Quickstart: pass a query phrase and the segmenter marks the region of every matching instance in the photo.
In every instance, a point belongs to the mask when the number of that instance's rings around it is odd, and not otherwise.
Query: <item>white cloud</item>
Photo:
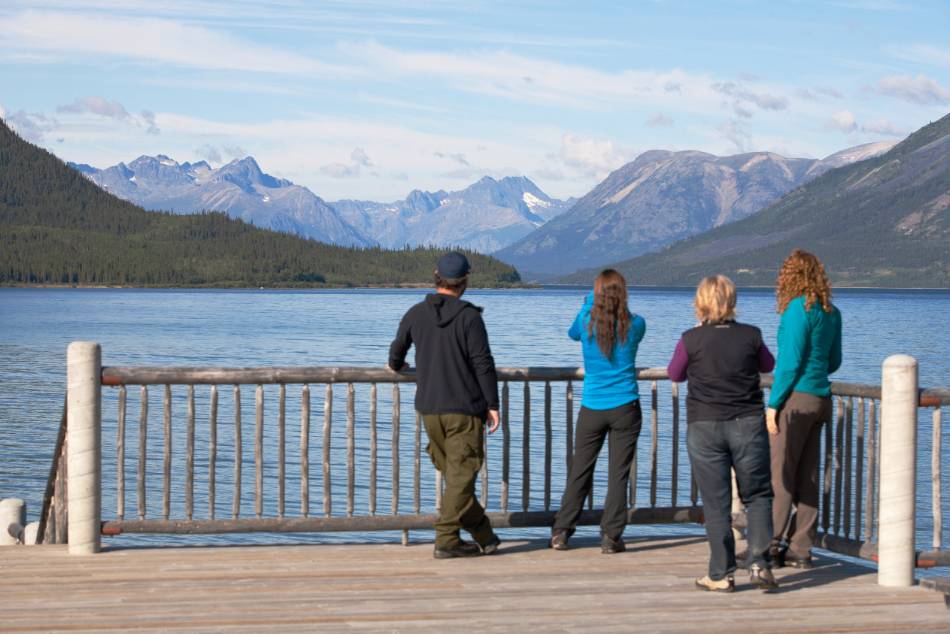
[[[908,132],[886,119],[882,118],[861,125],[861,130],[868,133],[888,136],[901,137],[906,136]]]
[[[762,109],[779,111],[787,108],[789,104],[789,100],[783,96],[778,96],[767,93],[754,92],[745,88],[741,85],[734,82],[718,82],[711,85],[713,90],[722,94],[736,98],[736,108],[739,108],[739,103],[752,103]]]
[[[54,117],[48,116],[42,113],[28,112],[20,110],[5,113],[3,118],[7,124],[24,139],[36,144],[41,144],[46,140],[46,136],[59,128],[59,121]]]
[[[717,132],[734,146],[737,152],[741,153],[745,153],[753,150],[751,136],[740,126],[739,121],[731,120],[722,123],[717,128]]]
[[[642,105],[648,103],[705,113],[709,106],[718,103],[717,93],[709,87],[713,82],[708,76],[690,74],[678,69],[664,71],[634,70],[608,72],[586,66],[565,64],[543,59],[525,57],[502,51],[480,51],[460,53],[406,51],[371,42],[357,46],[351,45],[341,47],[344,52],[374,69],[375,74],[388,77],[425,77],[443,82],[454,89],[508,99],[569,107],[583,110],[608,108],[620,103]],[[772,103],[765,94],[762,107],[774,107],[783,103],[784,97],[775,97]]]
[[[936,81],[919,73],[916,77],[908,75],[895,75],[881,78],[872,89],[876,93],[892,97],[918,105],[941,105],[950,103],[950,90],[944,88]]]
[[[75,99],[74,103],[57,106],[57,112],[61,114],[91,114],[138,126],[144,127],[149,134],[159,134],[160,130],[155,123],[155,114],[148,110],[142,110],[139,116],[132,116],[122,104],[116,101],[111,101],[99,96],[89,96]]]
[[[564,165],[580,175],[599,180],[605,177],[611,172],[633,159],[633,153],[627,149],[621,148],[611,140],[588,137],[569,133],[562,134],[561,146],[555,157]]]
[[[834,113],[826,124],[826,128],[840,131],[846,133],[851,133],[857,130],[858,126],[854,114],[849,111],[845,110]]]
[[[650,116],[646,121],[646,125],[650,127],[668,127],[674,125],[674,120],[661,112],[657,112]]]
[[[950,49],[930,45],[920,44],[913,45],[890,46],[885,49],[888,53],[897,58],[916,63],[927,63],[935,66],[950,67]]]
[[[325,165],[320,168],[321,172],[334,178],[354,178],[360,176],[364,167],[372,167],[373,163],[365,151],[359,147],[355,147],[350,154],[350,162],[346,163],[336,162]]]
[[[6,117],[6,111],[2,104],[0,104],[0,119],[5,119]]]
[[[4,18],[3,30],[5,46],[15,50],[53,51],[71,55],[80,52],[143,60],[185,67],[221,70],[234,70],[285,74],[349,76],[354,71],[304,56],[252,43],[215,30],[166,19],[94,15],[66,12],[28,10]]]

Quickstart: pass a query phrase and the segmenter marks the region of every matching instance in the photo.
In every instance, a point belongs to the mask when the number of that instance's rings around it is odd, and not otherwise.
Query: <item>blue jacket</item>
[[[802,295],[790,301],[781,317],[778,332],[778,356],[768,406],[779,410],[793,391],[802,392],[820,396],[830,396],[830,382],[828,376],[840,367],[842,360],[842,326],[840,312],[833,305],[830,312],[825,312],[819,303],[813,304],[810,310],[805,311],[805,299]]]
[[[632,315],[631,322],[626,341],[615,345],[611,358],[605,357],[597,344],[596,336],[592,336],[587,332],[594,297],[591,291],[568,332],[569,338],[581,342],[585,368],[585,373],[582,405],[588,409],[603,410],[614,408],[631,402],[639,398],[635,363],[638,346],[644,335],[646,328],[645,320],[638,315]]]

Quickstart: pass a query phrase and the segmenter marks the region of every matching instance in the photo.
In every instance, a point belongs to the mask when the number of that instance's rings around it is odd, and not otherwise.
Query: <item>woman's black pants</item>
[[[642,415],[639,399],[621,406],[606,410],[595,410],[581,407],[576,430],[573,459],[562,500],[553,525],[553,531],[567,531],[569,535],[573,533],[584,503],[591,489],[596,461],[605,439],[609,435],[608,464],[608,487],[601,523],[601,534],[616,540],[620,539],[626,525],[627,493],[630,469],[642,423]]]

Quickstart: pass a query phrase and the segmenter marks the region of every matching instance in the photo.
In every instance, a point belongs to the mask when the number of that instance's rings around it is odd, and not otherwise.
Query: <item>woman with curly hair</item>
[[[590,491],[597,458],[605,439],[609,436],[608,467],[608,488],[601,521],[601,546],[603,554],[621,553],[625,548],[622,536],[627,520],[626,493],[630,467],[641,428],[642,416],[636,379],[636,354],[646,328],[645,319],[629,311],[625,278],[614,269],[606,269],[597,276],[594,286],[568,332],[569,338],[581,342],[585,369],[583,397],[576,430],[573,460],[561,504],[553,525],[550,546],[557,550],[567,550],[569,538],[573,533],[585,499]]]
[[[772,558],[775,566],[811,567],[811,550],[816,538],[817,511],[819,498],[818,471],[821,426],[831,421],[832,407],[829,376],[839,368],[842,360],[841,337],[842,328],[840,312],[831,302],[831,290],[824,267],[816,255],[796,249],[786,259],[779,274],[777,288],[777,310],[781,315],[778,333],[778,356],[767,412],[767,424],[770,436],[772,484],[774,492]]]

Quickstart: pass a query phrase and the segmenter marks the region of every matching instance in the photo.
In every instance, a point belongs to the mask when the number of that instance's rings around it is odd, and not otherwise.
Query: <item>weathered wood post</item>
[[[905,355],[892,355],[885,360],[882,370],[882,379],[880,463],[879,561],[878,584],[884,586],[911,586],[914,582],[915,554],[916,445],[917,435],[918,371],[916,358]]]
[[[0,545],[14,545],[19,543],[22,532],[26,523],[26,505],[24,500],[16,498],[7,498],[0,501]]]
[[[95,342],[72,342],[67,349],[67,411],[68,531],[69,553],[76,555],[91,554],[100,551],[101,474],[101,347]]]

